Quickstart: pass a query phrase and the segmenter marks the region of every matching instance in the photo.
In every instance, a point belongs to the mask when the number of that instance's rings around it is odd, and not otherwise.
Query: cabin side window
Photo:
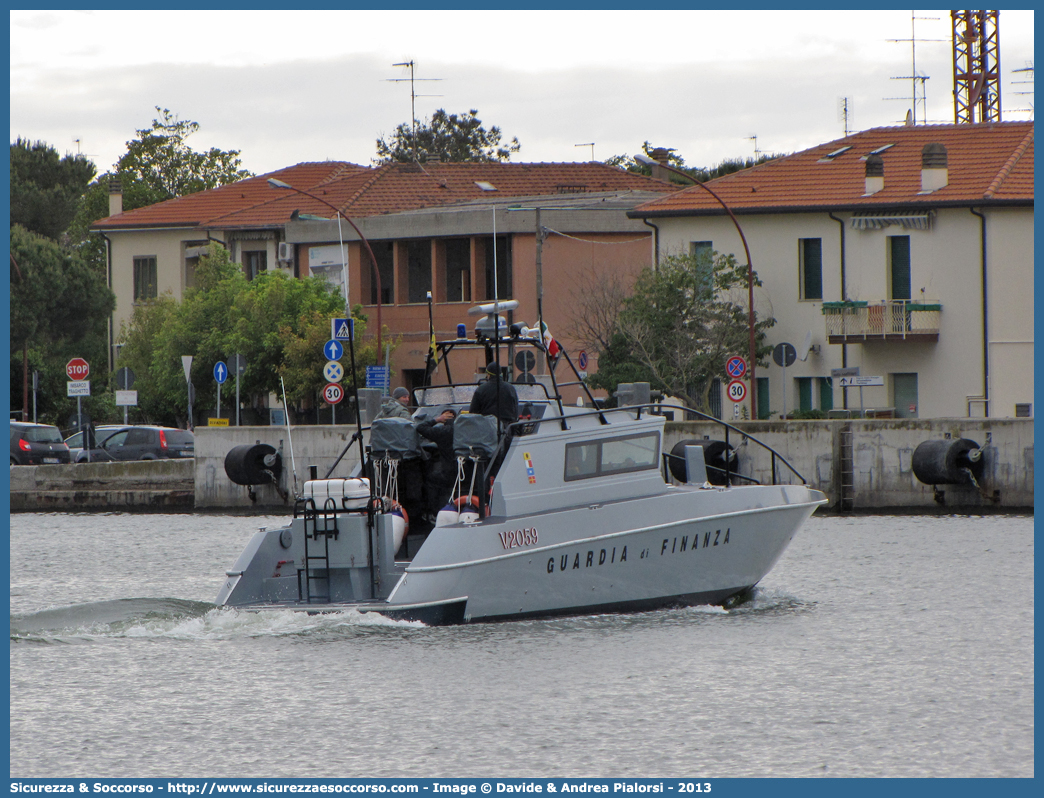
[[[564,480],[568,481],[628,472],[657,468],[659,460],[659,434],[653,433],[579,443],[567,444],[566,448]]]

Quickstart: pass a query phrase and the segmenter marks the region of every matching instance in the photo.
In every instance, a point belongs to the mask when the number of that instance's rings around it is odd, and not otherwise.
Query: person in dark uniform
[[[426,419],[416,425],[417,432],[420,436],[434,442],[438,449],[438,454],[429,465],[425,486],[427,494],[427,509],[433,516],[450,500],[457,473],[457,461],[453,445],[453,426],[457,413],[451,408],[446,408],[436,417]]]
[[[469,413],[496,416],[502,429],[519,420],[519,411],[517,394],[513,385],[501,377],[496,362],[489,362],[486,367],[486,381],[479,385],[472,398],[469,408]]]

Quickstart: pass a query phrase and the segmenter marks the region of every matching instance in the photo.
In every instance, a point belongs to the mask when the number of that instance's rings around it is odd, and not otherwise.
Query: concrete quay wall
[[[189,459],[61,465],[10,466],[10,508],[12,512],[27,511],[136,510],[192,510],[195,502],[194,463]]]
[[[833,509],[870,512],[891,510],[919,512],[1000,511],[1031,511],[1033,507],[1034,455],[1033,419],[947,419],[913,420],[850,420],[739,422],[735,427],[764,442],[793,465],[811,485],[827,493]],[[286,427],[196,428],[196,457],[192,460],[11,467],[11,511],[33,511],[105,509],[146,509],[265,512],[292,508],[295,470],[298,490],[314,465],[321,479],[345,449],[356,429],[351,426],[292,426],[289,436]],[[923,441],[971,439],[983,448],[983,467],[980,485],[924,485],[913,475],[913,452]],[[249,488],[231,483],[224,470],[225,455],[236,445],[267,443],[282,454],[282,470],[277,484]],[[737,472],[764,482],[772,482],[772,455],[733,430],[728,443],[737,450]],[[723,428],[708,422],[667,422],[664,445],[665,453],[681,440],[724,440]],[[333,476],[347,476],[359,460],[359,445],[355,441],[337,466]],[[778,467],[781,481],[789,481],[785,468]]]
[[[1034,427],[1032,419],[959,419],[907,420],[875,419],[745,422],[734,425],[766,444],[791,463],[810,485],[825,492],[833,509],[861,511],[907,510],[951,512],[957,510],[1029,510],[1033,509],[1034,456]],[[968,439],[983,447],[982,477],[978,486],[957,484],[925,485],[913,472],[913,453],[923,441],[954,440]],[[739,473],[767,483],[772,481],[772,454],[731,430],[728,443],[737,450]],[[663,450],[668,451],[681,440],[724,440],[722,427],[708,422],[667,423]],[[850,448],[848,475],[844,473],[846,443]],[[787,481],[787,469],[779,467],[780,481]]]
[[[255,508],[293,507],[294,475],[295,470],[298,490],[309,477],[310,466],[315,466],[319,478],[325,477],[356,432],[356,427],[347,425],[305,425],[290,428],[289,436],[286,426],[230,427],[198,427],[195,431],[195,507],[204,510],[243,510]],[[278,483],[256,486],[251,489],[233,483],[226,475],[224,464],[227,453],[237,445],[268,444],[280,453],[282,465]],[[359,443],[355,441],[337,465],[334,477],[347,477],[360,460]],[[363,445],[368,444],[368,431],[363,432]]]

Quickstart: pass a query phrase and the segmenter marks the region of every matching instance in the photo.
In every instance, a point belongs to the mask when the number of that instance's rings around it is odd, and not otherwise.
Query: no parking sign
[[[736,356],[729,358],[726,364],[726,370],[728,377],[734,380],[740,379],[747,373],[747,363],[742,357]]]

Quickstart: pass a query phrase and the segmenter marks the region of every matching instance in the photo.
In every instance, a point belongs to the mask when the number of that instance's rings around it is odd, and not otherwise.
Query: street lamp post
[[[644,154],[635,155],[636,160],[649,165],[655,165],[688,179],[709,193],[720,204],[732,221],[740,237],[748,263],[748,303],[749,351],[748,355],[750,372],[750,409],[751,421],[756,419],[756,383],[755,379],[756,361],[755,320],[753,291],[754,279],[752,260],[746,238],[736,217],[726,203],[709,187],[684,171],[660,162]]]
[[[377,286],[377,316],[376,349],[378,364],[380,360],[381,351],[382,329],[381,312],[382,304],[381,300],[382,288],[379,271],[375,257],[369,242],[352,220],[341,212],[339,208],[326,200],[308,191],[293,186],[274,178],[270,178],[266,181],[271,187],[279,189],[288,189],[307,196],[325,205],[334,210],[338,221],[339,235],[342,251],[342,267],[344,271],[343,277],[345,300],[345,311],[346,317],[350,318],[351,314],[348,294],[347,261],[343,249],[343,237],[340,233],[340,219],[344,218],[353,228],[365,247],[370,258]]]

